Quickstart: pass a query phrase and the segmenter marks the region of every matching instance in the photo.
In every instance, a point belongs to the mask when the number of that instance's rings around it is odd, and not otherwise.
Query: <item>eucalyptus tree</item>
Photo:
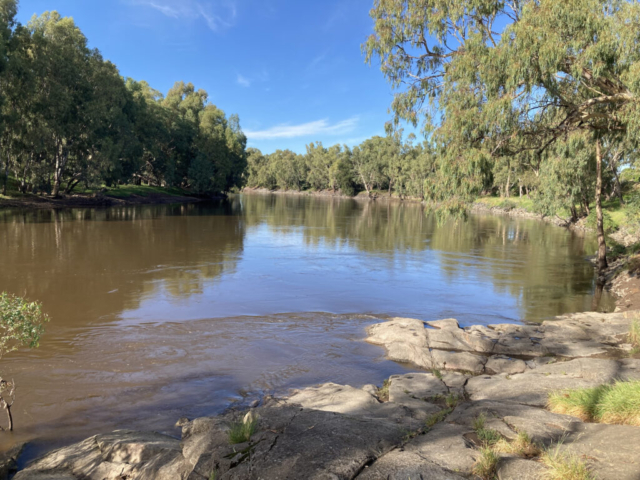
[[[416,124],[424,117],[425,130],[431,132],[438,149],[439,164],[437,181],[432,184],[430,195],[451,207],[459,207],[483,189],[495,163],[507,164],[507,185],[513,163],[541,155],[555,143],[581,131],[590,134],[590,148],[596,159],[595,198],[599,244],[598,265],[600,271],[607,266],[601,199],[602,194],[603,142],[636,141],[640,119],[637,102],[640,79],[638,40],[640,35],[640,5],[635,2],[607,0],[525,0],[519,1],[477,0],[376,0],[372,14],[375,21],[375,32],[364,45],[367,60],[380,59],[382,72],[397,90],[392,105],[396,124],[402,119]]]

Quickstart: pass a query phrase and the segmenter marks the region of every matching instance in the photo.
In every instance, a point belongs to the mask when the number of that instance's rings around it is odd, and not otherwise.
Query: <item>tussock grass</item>
[[[486,417],[484,412],[474,419],[473,423],[473,427],[475,432],[483,446],[483,448],[490,448],[503,439],[499,432],[495,430],[491,429],[485,427]]]
[[[385,402],[389,400],[389,388],[391,383],[389,379],[387,379],[383,381],[383,385],[378,390],[377,395],[380,401]]]
[[[612,424],[622,424],[640,426],[640,381],[631,381],[629,382],[617,382],[612,385],[603,385],[593,388],[569,390],[550,394],[548,402],[549,409],[555,413],[566,414],[577,417],[584,421]]]
[[[497,441],[493,446],[494,451],[507,454],[515,455],[527,458],[539,456],[542,451],[539,445],[533,442],[526,432],[520,432],[515,440],[510,442],[503,438]]]
[[[632,322],[628,336],[629,342],[636,348],[640,348],[640,320],[634,319]]]
[[[246,422],[240,420],[235,422],[231,424],[228,434],[230,444],[236,444],[249,442],[256,429],[258,421],[258,419],[252,419]]]
[[[480,449],[480,455],[473,468],[473,474],[485,480],[490,480],[495,478],[499,457],[491,447],[484,447]]]
[[[462,400],[458,395],[454,394],[450,394],[445,397],[445,403],[448,408],[454,409],[461,401]]]
[[[560,445],[558,445],[544,452],[541,458],[542,463],[547,467],[546,480],[596,480],[595,476],[590,470],[587,464],[581,459],[578,456],[561,452]]]

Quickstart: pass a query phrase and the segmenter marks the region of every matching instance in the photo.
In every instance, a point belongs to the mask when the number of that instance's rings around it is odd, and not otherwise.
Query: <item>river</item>
[[[38,350],[16,352],[1,360],[1,373],[16,380],[15,433],[0,432],[0,447],[32,438],[27,458],[58,445],[117,428],[152,429],[177,435],[176,419],[218,413],[234,402],[247,403],[265,393],[285,393],[288,389],[328,381],[358,385],[373,383],[410,368],[384,360],[382,349],[362,342],[365,326],[392,315],[430,320],[455,317],[464,325],[544,320],[563,313],[594,309],[613,310],[613,299],[605,293],[596,299],[593,267],[584,259],[596,250],[596,240],[540,221],[474,214],[466,221],[436,222],[419,204],[281,195],[250,195],[213,203],[62,210],[0,211],[0,290],[41,301],[52,320]]]

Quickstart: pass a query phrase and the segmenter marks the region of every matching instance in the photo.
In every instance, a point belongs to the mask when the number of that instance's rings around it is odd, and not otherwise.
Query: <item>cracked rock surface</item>
[[[245,412],[230,412],[219,416],[182,422],[181,440],[159,434],[124,431],[94,436],[80,443],[51,452],[15,475],[16,480],[143,480],[312,479],[398,479],[472,479],[474,467],[481,453],[473,422],[483,415],[486,426],[510,442],[521,432],[526,432],[534,442],[570,453],[585,461],[599,479],[639,480],[640,476],[640,427],[584,423],[575,417],[552,413],[545,409],[549,392],[570,388],[591,387],[620,380],[640,380],[640,360],[627,357],[624,344],[631,320],[624,314],[582,314],[569,315],[541,325],[499,325],[462,328],[452,319],[430,322],[397,318],[368,328],[368,341],[386,347],[388,357],[432,371],[390,376],[382,392],[370,384],[361,388],[331,383],[302,389],[283,399],[267,397],[251,413],[258,418],[257,428],[248,442],[231,445],[228,431],[233,424],[242,420]],[[540,479],[546,475],[546,468],[538,459],[502,453],[495,474],[501,480]]]

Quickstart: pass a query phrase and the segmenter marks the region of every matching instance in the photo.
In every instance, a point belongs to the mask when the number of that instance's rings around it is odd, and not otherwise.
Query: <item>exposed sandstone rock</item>
[[[498,480],[539,480],[545,478],[546,468],[538,462],[516,457],[509,457],[501,459],[497,472]]]
[[[586,424],[574,417],[552,413],[544,409],[550,391],[599,385],[617,380],[640,379],[640,360],[621,358],[591,358],[618,349],[625,338],[630,322],[624,315],[593,313],[567,316],[541,325],[508,325],[478,326],[462,329],[454,319],[425,323],[419,320],[395,319],[369,328],[369,341],[385,346],[391,358],[441,372],[394,375],[389,378],[389,402],[379,402],[375,385],[358,388],[330,383],[300,390],[285,399],[265,398],[260,407],[248,412],[230,412],[222,416],[181,421],[182,441],[161,434],[118,431],[108,435],[98,435],[77,444],[50,453],[16,475],[16,480],[207,480],[215,471],[216,479],[405,479],[409,478],[450,479],[473,478],[472,469],[479,455],[479,441],[474,431],[474,420],[484,414],[486,427],[495,430],[507,440],[514,440],[520,432],[526,432],[534,442],[576,455],[588,463],[598,478],[632,480],[640,477],[640,427]],[[499,480],[541,478],[546,469],[540,462],[503,454],[497,472]],[[228,432],[232,423],[256,418],[258,427],[249,442],[231,446]],[[426,429],[425,420],[447,413],[441,422]],[[448,398],[454,410],[444,410]]]

